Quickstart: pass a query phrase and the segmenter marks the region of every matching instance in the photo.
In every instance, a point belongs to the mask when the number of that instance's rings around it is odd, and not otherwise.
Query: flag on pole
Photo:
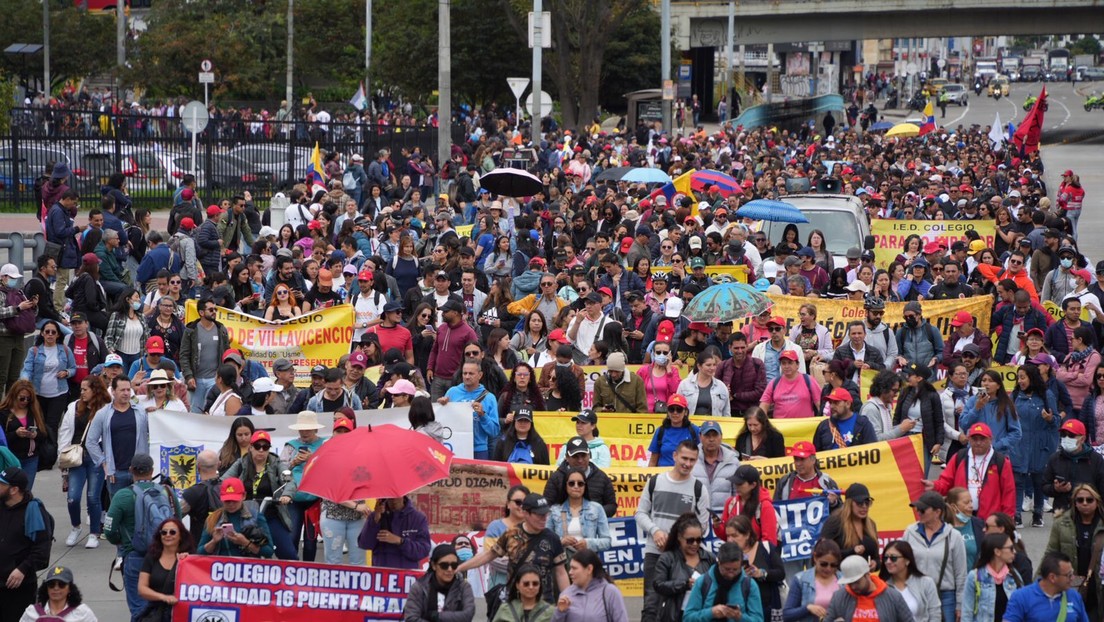
[[[359,111],[364,111],[367,106],[368,101],[365,90],[363,80],[359,86],[358,90],[349,102],[354,107]]]
[[[673,205],[675,198],[679,195],[684,195],[689,197],[695,201],[692,211],[696,211],[696,199],[691,187],[691,176],[695,171],[695,169],[690,169],[672,181],[665,184],[656,189],[648,196],[653,202],[657,196],[663,195],[667,200],[668,205]]]
[[[925,135],[932,132],[936,129],[934,114],[934,108],[931,99],[928,99],[923,112],[925,119],[924,123],[921,125],[919,135]]]
[[[320,153],[319,144],[316,142],[309,162],[307,167],[305,179],[306,185],[311,188],[312,194],[320,190],[326,191],[326,179]]]
[[[1000,147],[1006,140],[1003,130],[1004,130],[1004,126],[1002,123],[999,112],[997,111],[988,136],[993,148],[996,149]]]
[[[1044,119],[1044,108],[1046,104],[1047,96],[1046,87],[1044,86],[1037,100],[1022,123],[1013,135],[1012,141],[1021,154],[1026,155],[1038,151]]]

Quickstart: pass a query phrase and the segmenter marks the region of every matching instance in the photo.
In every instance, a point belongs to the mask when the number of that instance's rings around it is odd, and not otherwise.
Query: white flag
[[[349,103],[359,111],[364,111],[367,106],[368,102],[364,87],[364,83],[361,82],[357,91]]]
[[[1004,132],[1004,127],[1001,121],[999,111],[996,114],[995,119],[992,125],[991,130],[988,136],[994,147],[1000,147],[1006,140]]]

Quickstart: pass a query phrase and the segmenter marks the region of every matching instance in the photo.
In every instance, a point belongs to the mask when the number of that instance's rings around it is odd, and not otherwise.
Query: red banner
[[[399,620],[412,583],[423,573],[419,571],[320,564],[302,562],[190,555],[178,564],[176,576],[176,594],[178,601],[173,613],[173,620],[188,622],[266,622],[307,618],[313,622],[363,622],[367,620]]]

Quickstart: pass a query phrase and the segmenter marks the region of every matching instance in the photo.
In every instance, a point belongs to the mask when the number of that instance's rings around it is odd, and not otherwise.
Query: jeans
[[[1042,516],[1044,503],[1046,496],[1043,490],[1044,478],[1044,473],[1022,473],[1014,472],[1014,478],[1016,489],[1016,516],[1020,514],[1024,498],[1026,494],[1031,494],[1033,502],[1033,511],[1036,516]]]
[[[124,582],[124,588],[127,604],[133,620],[147,605],[148,601],[138,595],[138,580],[144,557],[131,551],[125,556],[122,571]]]
[[[90,521],[90,533],[94,535],[102,534],[102,506],[99,492],[103,486],[104,474],[102,468],[96,468],[92,463],[91,459],[86,453],[82,465],[69,470],[69,489],[67,495],[68,510],[72,527],[77,527],[81,526],[81,494],[87,483],[86,497]]]
[[[657,598],[657,594],[653,585],[655,577],[655,570],[658,559],[660,555],[655,553],[646,553],[644,559],[644,596],[643,607],[641,615],[641,620],[655,620],[658,608]]]
[[[113,483],[109,481],[107,483],[108,489],[112,498],[113,499],[117,492],[132,485],[133,483],[133,479],[129,471],[130,470],[116,470]]]
[[[21,464],[21,468],[24,470],[28,478],[28,491],[33,490],[33,488],[38,469],[39,457],[37,454],[27,458],[19,458]]]
[[[1064,213],[1065,215],[1070,221],[1074,239],[1077,240],[1078,228],[1078,222],[1081,214],[1081,210],[1066,210]]]
[[[956,593],[954,590],[942,591],[941,589],[940,594],[942,617],[944,622],[954,622],[956,619],[955,611],[956,607]]]
[[[451,375],[445,376],[436,375],[430,383],[430,388],[431,398],[436,401],[437,400],[444,396],[448,389],[453,386]]]
[[[282,560],[298,560],[298,555],[296,545],[292,538],[290,529],[284,525],[277,512],[267,512],[266,518],[273,541],[276,558]]]
[[[361,566],[367,565],[365,553],[357,544],[359,535],[366,521],[364,518],[356,521],[337,520],[329,518],[323,513],[321,520],[321,526],[324,549],[324,561],[328,564],[343,564],[343,546],[347,546],[349,559],[348,565]]]
[[[189,392],[189,398],[191,406],[191,413],[203,414],[203,410],[206,400],[207,394],[214,386],[214,378],[208,379],[195,378],[196,389]]]
[[[302,539],[302,561],[314,562],[317,554],[317,534],[314,528],[305,518],[306,511],[317,501],[293,502],[289,506],[291,517],[291,527],[290,531],[293,545],[297,547],[301,537]]]
[[[25,340],[23,335],[18,336],[9,334],[0,336],[0,393],[6,393],[7,389],[20,377],[26,353]]]

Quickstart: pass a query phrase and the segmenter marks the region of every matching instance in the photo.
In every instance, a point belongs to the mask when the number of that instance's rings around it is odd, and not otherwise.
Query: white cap
[[[691,236],[688,243],[689,248],[694,249],[702,249],[702,241],[700,237],[696,236]]]
[[[778,264],[773,261],[766,261],[761,265],[763,265],[764,277],[770,279],[777,278],[779,272],[779,268]]]
[[[262,238],[270,236],[277,236],[277,231],[270,226],[261,226],[258,236]]]
[[[698,203],[698,208],[700,212],[700,210],[711,209],[711,204],[707,201],[702,201]]]
[[[845,289],[851,292],[859,292],[866,293],[870,291],[866,284],[861,281],[857,279],[850,283]]]
[[[664,315],[668,318],[676,318],[680,317],[683,310],[683,302],[681,298],[675,297],[669,297],[664,304]]]
[[[22,278],[22,275],[17,267],[14,264],[8,263],[0,267],[0,276],[5,276],[10,278],[17,279]]]
[[[254,393],[277,392],[281,391],[282,387],[277,386],[271,378],[264,376],[266,377],[261,377],[253,381],[252,386]]]

